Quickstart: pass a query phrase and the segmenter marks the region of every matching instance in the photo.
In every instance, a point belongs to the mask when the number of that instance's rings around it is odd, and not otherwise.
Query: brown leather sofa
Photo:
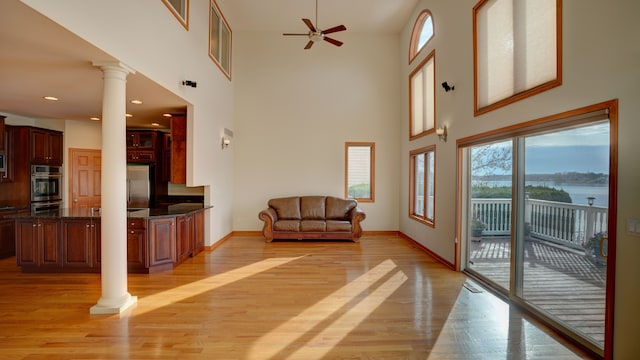
[[[261,211],[258,216],[264,223],[262,232],[267,243],[275,239],[347,239],[358,242],[363,230],[359,223],[365,219],[365,214],[357,205],[357,201],[353,199],[347,199],[329,196],[295,196],[297,197],[275,198],[268,201],[268,208]]]

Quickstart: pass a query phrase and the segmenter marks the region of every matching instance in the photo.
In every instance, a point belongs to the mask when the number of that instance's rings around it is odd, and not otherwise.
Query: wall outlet
[[[627,233],[631,235],[638,236],[640,236],[640,219],[634,218],[628,218],[627,221]]]

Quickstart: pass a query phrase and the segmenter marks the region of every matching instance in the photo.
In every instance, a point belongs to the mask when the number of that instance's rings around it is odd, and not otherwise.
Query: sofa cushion
[[[306,220],[325,220],[325,205],[326,197],[322,196],[302,196],[300,199],[300,211],[301,219]]]
[[[293,219],[297,220],[301,219],[300,210],[300,197],[289,197],[287,198],[281,198],[273,199],[269,200],[268,205],[276,210],[279,219]]]
[[[351,225],[350,221],[332,220],[327,220],[326,223],[326,231],[329,232],[351,232],[352,225]]]
[[[324,220],[302,220],[300,223],[300,230],[303,232],[325,232],[326,230],[326,225]]]
[[[344,199],[333,197],[327,197],[326,202],[326,220],[348,220],[349,214],[350,211],[357,206],[356,200],[350,199]]]
[[[274,231],[280,231],[299,232],[300,230],[300,221],[298,220],[279,220],[274,223],[273,228]]]

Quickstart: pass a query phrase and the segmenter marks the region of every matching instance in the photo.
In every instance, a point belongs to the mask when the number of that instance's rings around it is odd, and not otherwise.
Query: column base
[[[98,303],[90,308],[90,314],[119,314],[123,312],[131,307],[137,303],[137,296],[131,296],[128,292],[123,299],[119,299],[119,301],[109,301],[102,298],[98,301]]]

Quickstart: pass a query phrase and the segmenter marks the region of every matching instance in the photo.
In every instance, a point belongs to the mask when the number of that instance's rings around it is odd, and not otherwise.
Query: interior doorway
[[[69,149],[69,157],[70,161],[69,172],[69,196],[70,208],[74,209],[85,208],[101,208],[101,150],[97,149]]]

